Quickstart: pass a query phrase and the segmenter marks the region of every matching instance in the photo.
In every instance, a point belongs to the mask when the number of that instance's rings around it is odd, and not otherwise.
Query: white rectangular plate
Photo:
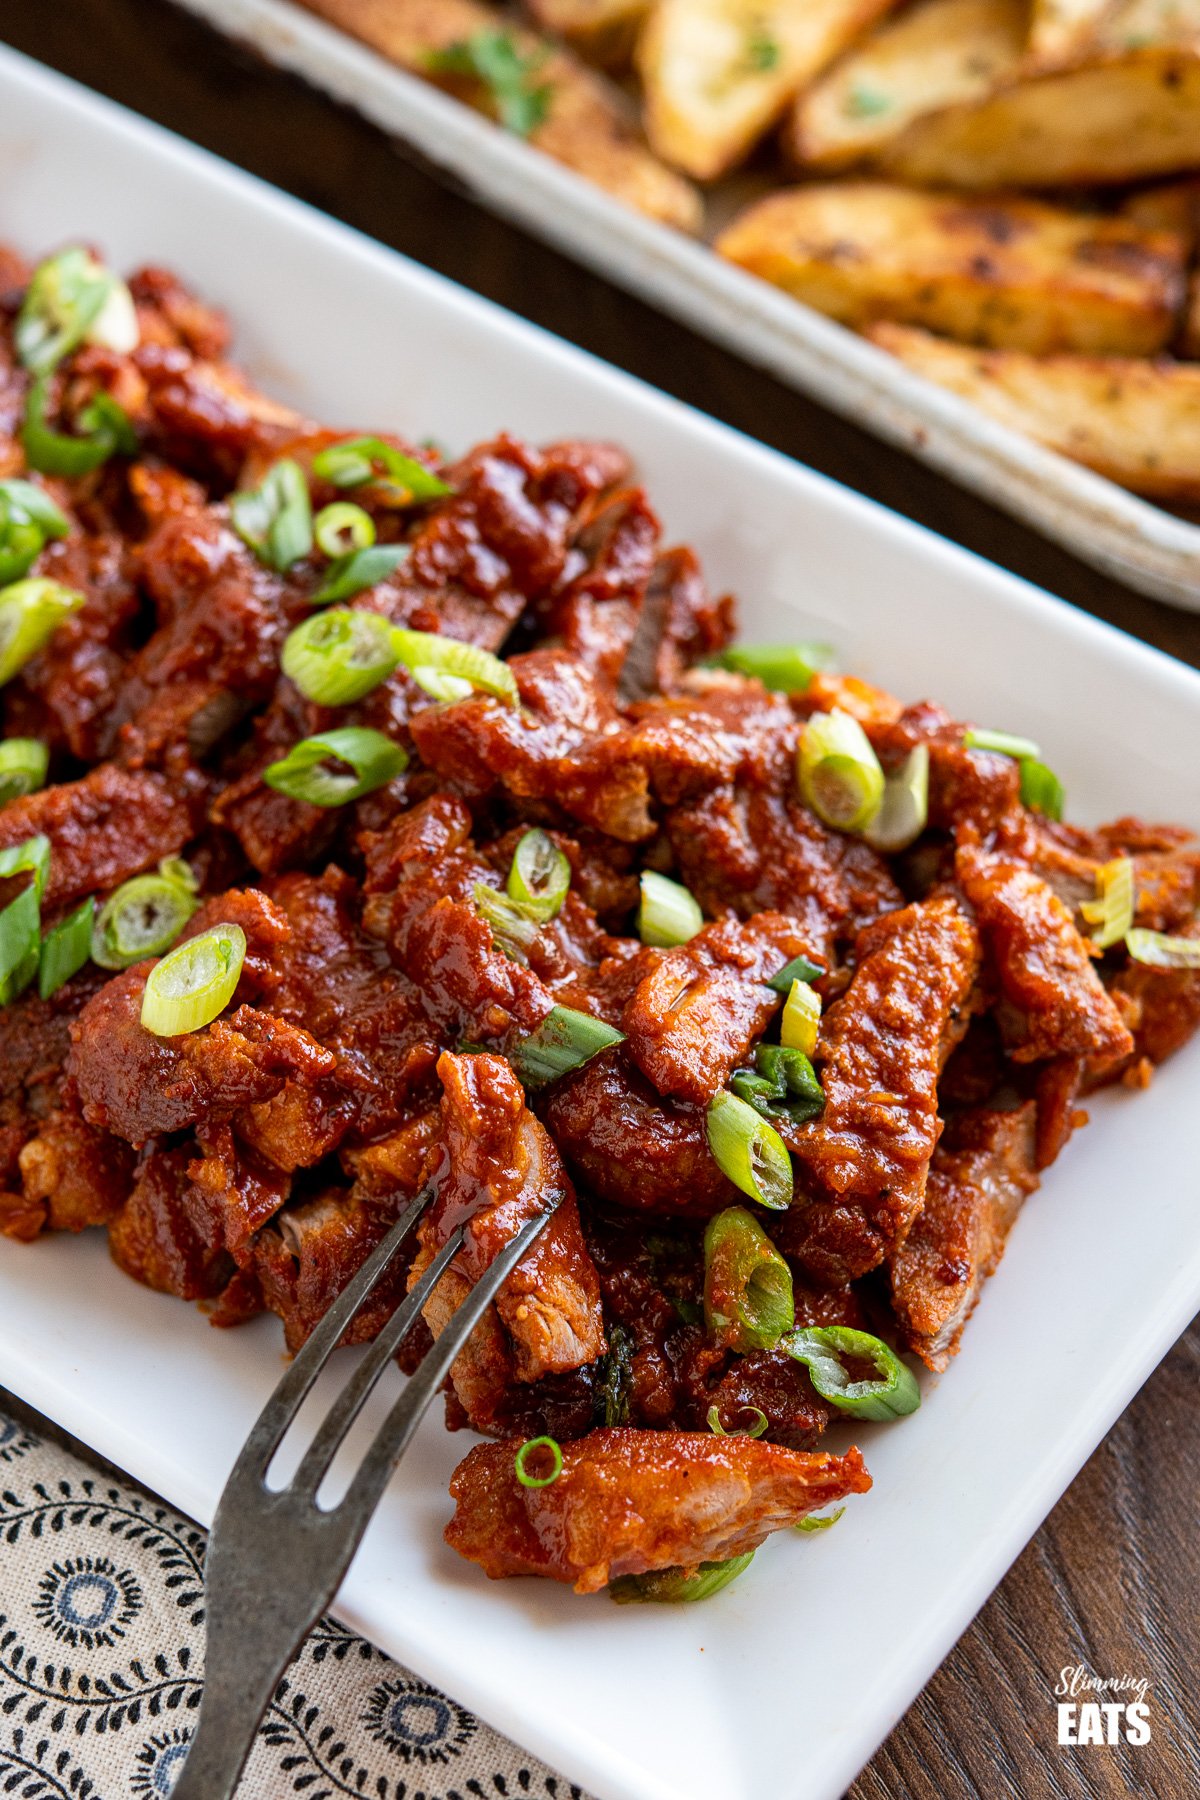
[[[390,1491],[339,1598],[339,1616],[606,1800],[826,1800],[841,1793],[932,1672],[1089,1453],[1200,1304],[1200,1227],[1193,1198],[1200,1145],[1197,1043],[1140,1095],[1110,1095],[1028,1208],[951,1371],[905,1423],[860,1433],[876,1484],[829,1536],[774,1538],[737,1586],[700,1608],[620,1608],[535,1581],[490,1584],[441,1545],[449,1471],[470,1442],[429,1419]],[[0,52],[0,236],[32,252],[83,235],[123,267],[159,260],[232,310],[243,360],[273,390],[322,419],[356,428],[389,426],[463,446],[504,426],[537,439],[597,433],[630,445],[672,535],[697,544],[713,583],[736,588],[752,636],[822,635],[842,646],[846,665],[912,698],[935,694],[967,716],[1039,737],[1085,819],[1140,809],[1165,818],[1195,818],[1200,677],[940,540],[661,396],[10,53]],[[194,1517],[208,1522],[239,1443],[282,1366],[274,1320],[221,1334],[195,1309],[139,1288],[109,1264],[100,1234],[21,1246],[0,1240],[0,1380]]]
[[[720,258],[704,244],[635,211],[535,149],[288,0],[180,0],[189,10],[359,111],[462,183],[489,206],[687,324],[886,439],[899,444],[1092,563],[1143,591],[1192,610],[1200,609],[1200,525],[1175,516],[989,418],[965,400],[925,380],[847,329]],[[746,184],[736,177],[717,189],[713,209],[722,218],[747,199]]]

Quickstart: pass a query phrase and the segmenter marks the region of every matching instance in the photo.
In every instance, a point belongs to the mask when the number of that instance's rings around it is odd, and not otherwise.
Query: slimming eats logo
[[[1100,1677],[1084,1665],[1064,1666],[1053,1691],[1057,1699],[1057,1740],[1060,1745],[1111,1745],[1124,1742],[1132,1746],[1143,1746],[1151,1742],[1150,1709],[1146,1698],[1151,1685],[1146,1677],[1127,1675]]]

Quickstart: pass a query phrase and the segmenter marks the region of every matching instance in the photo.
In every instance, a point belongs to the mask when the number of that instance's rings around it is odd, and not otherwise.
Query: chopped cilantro
[[[868,117],[881,114],[889,110],[892,103],[890,97],[877,91],[860,86],[855,86],[848,91],[844,103],[844,112],[853,117]]]
[[[425,64],[432,73],[463,77],[484,87],[501,124],[516,135],[527,138],[546,119],[553,93],[552,83],[535,84],[535,78],[550,52],[544,47],[525,55],[520,52],[510,32],[482,30],[465,39],[429,53]]]

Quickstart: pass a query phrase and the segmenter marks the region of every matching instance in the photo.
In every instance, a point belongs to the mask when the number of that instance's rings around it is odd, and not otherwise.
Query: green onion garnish
[[[350,488],[370,483],[383,489],[387,498],[395,504],[407,504],[444,497],[455,491],[443,479],[418,460],[408,456],[376,437],[365,436],[346,440],[317,452],[312,461],[314,475],[338,488]]]
[[[710,665],[757,678],[767,689],[787,693],[804,693],[817,673],[832,666],[834,655],[832,646],[817,641],[789,645],[753,645],[731,647],[712,659]]]
[[[76,590],[46,578],[29,577],[0,589],[0,686],[12,679],[26,663],[45,646],[61,622],[84,605],[84,596]]]
[[[920,1388],[912,1372],[879,1337],[846,1327],[802,1328],[781,1339],[779,1347],[807,1366],[816,1393],[842,1411],[867,1420],[889,1420],[912,1413],[920,1406]],[[871,1364],[876,1372],[876,1379],[852,1379],[847,1359]]]
[[[14,328],[14,343],[20,363],[37,377],[50,373],[65,356],[86,340],[127,354],[139,343],[136,313],[128,288],[87,250],[73,245],[42,262],[34,272]]]
[[[638,934],[643,944],[660,947],[672,947],[686,943],[700,931],[704,923],[702,910],[694,897],[685,886],[654,871],[646,870],[640,876],[640,901],[637,918]]]
[[[514,1464],[517,1480],[523,1487],[539,1489],[552,1485],[558,1478],[563,1468],[563,1458],[560,1446],[554,1438],[549,1436],[541,1436],[525,1441],[515,1453]],[[527,1464],[530,1453],[547,1451],[552,1459],[550,1472],[542,1476],[535,1476],[528,1472]]]
[[[789,993],[795,981],[812,983],[827,974],[826,968],[802,955],[789,960],[775,975],[767,978],[767,985],[785,995]]]
[[[541,920],[521,902],[513,900],[509,895],[482,883],[475,883],[473,890],[475,908],[480,917],[491,926],[496,946],[522,963],[527,960],[527,953],[537,938]]]
[[[0,586],[13,582],[25,575],[48,540],[65,537],[69,531],[69,522],[66,516],[42,488],[25,479],[0,480]]]
[[[326,506],[317,513],[313,522],[313,537],[320,551],[332,560],[373,545],[376,538],[376,529],[373,519],[364,509],[350,502],[337,502]]]
[[[707,1599],[731,1583],[749,1566],[755,1553],[750,1551],[721,1562],[702,1563],[690,1574],[680,1567],[617,1578],[608,1585],[609,1596],[618,1603],[689,1603]]]
[[[1132,959],[1145,965],[1164,969],[1185,970],[1200,969],[1200,939],[1169,935],[1143,928],[1133,928],[1126,933],[1125,944]]]
[[[44,473],[77,478],[97,468],[118,452],[133,455],[138,447],[137,435],[124,409],[107,392],[99,391],[81,410],[76,421],[86,435],[77,436],[59,432],[47,423],[48,378],[42,376],[32,383],[27,396],[21,435],[26,458],[31,468]]]
[[[737,1070],[730,1079],[730,1086],[734,1093],[765,1119],[785,1119],[796,1126],[818,1116],[824,1107],[824,1091],[807,1055],[800,1049],[783,1045],[760,1044],[755,1051],[755,1070]]]
[[[533,829],[524,833],[515,850],[507,877],[506,886],[509,897],[526,909],[530,917],[548,920],[556,916],[566,899],[571,879],[571,866],[567,857],[543,830]]]
[[[782,1014],[780,1036],[782,1046],[802,1052],[806,1060],[811,1058],[817,1042],[822,1009],[821,998],[807,981],[794,980]]]
[[[328,809],[351,802],[391,781],[407,767],[408,757],[404,749],[376,730],[358,727],[344,727],[299,741],[284,758],[269,765],[261,775],[266,784],[293,799]],[[327,766],[332,761],[349,767],[334,769]]]
[[[1079,908],[1086,922],[1099,928],[1092,934],[1091,941],[1099,950],[1107,949],[1123,940],[1135,921],[1135,866],[1132,857],[1122,856],[1109,861],[1097,870],[1097,896],[1095,900],[1082,902]]]
[[[410,546],[375,544],[340,557],[330,565],[325,581],[312,596],[312,604],[323,604],[351,598],[385,580],[410,554]]]
[[[121,885],[102,907],[95,920],[90,950],[92,960],[104,969],[120,970],[150,956],[162,955],[173,944],[198,907],[197,883],[189,865],[176,858],[160,862],[159,873],[139,875]]]
[[[263,563],[281,573],[285,572],[297,561],[311,553],[313,542],[311,506],[306,478],[300,465],[293,458],[283,458],[272,465],[258,488],[234,493],[229,500],[231,521],[237,533]]]
[[[801,797],[825,824],[844,832],[863,833],[879,813],[886,783],[881,765],[859,721],[837,707],[830,712],[814,714],[804,728],[797,755],[797,770]]]
[[[41,945],[38,975],[39,994],[42,999],[48,999],[80,969],[90,956],[95,904],[94,898],[90,896],[43,936]]]
[[[1018,760],[1035,759],[1040,756],[1040,746],[1030,739],[998,731],[971,728],[965,732],[963,741],[965,748],[1002,754]]]
[[[246,952],[246,937],[241,927],[233,923],[221,923],[177,946],[155,965],[147,978],[141,1009],[141,1025],[157,1036],[176,1036],[195,1031],[211,1023],[231,1000],[238,984]]]
[[[1061,821],[1065,804],[1065,791],[1059,779],[1047,765],[1037,759],[1027,759],[1020,762],[1020,799],[1026,807],[1054,821]]]
[[[509,1052],[509,1059],[523,1085],[530,1090],[547,1084],[579,1067],[601,1051],[623,1041],[625,1035],[592,1015],[564,1006],[554,1006],[533,1033],[516,1043]]]
[[[535,78],[550,51],[546,45],[522,55],[510,31],[481,29],[464,39],[426,54],[425,64],[430,73],[456,76],[480,84],[491,100],[500,123],[518,137],[528,137],[547,117],[553,93],[552,84],[537,83]]]
[[[768,1428],[769,1422],[767,1416],[760,1408],[752,1406],[743,1410],[754,1416],[750,1425],[728,1431],[722,1423],[718,1406],[714,1403],[707,1411],[707,1421],[710,1431],[719,1436],[742,1436],[754,1439],[761,1437]]]
[[[826,1530],[836,1524],[846,1511],[846,1506],[842,1505],[829,1514],[823,1515],[812,1515],[795,1523],[794,1529],[799,1532],[810,1533]]]
[[[778,1134],[753,1107],[731,1092],[718,1092],[709,1103],[707,1113],[707,1134],[710,1150],[720,1169],[742,1192],[772,1210],[787,1209],[793,1199],[793,1173],[789,1152]]]
[[[739,1353],[773,1347],[794,1322],[793,1283],[790,1267],[756,1219],[746,1208],[734,1205],[711,1218],[704,1235],[704,1315],[707,1331],[717,1342]]]
[[[379,614],[367,610],[338,607],[309,617],[290,632],[283,647],[281,668],[305,697],[317,704],[331,707],[349,704],[365,696],[392,674],[397,664],[390,623]]]
[[[868,843],[879,852],[890,854],[908,848],[924,831],[928,818],[929,779],[930,761],[928,745],[918,744],[910,753],[898,770],[886,778],[883,797],[879,812],[864,834]]]
[[[395,628],[393,638],[399,660],[422,689],[440,701],[455,701],[466,697],[474,690],[483,691],[516,706],[519,701],[516,680],[508,666],[501,659],[478,647],[443,635]]]
[[[50,839],[41,833],[19,844],[0,850],[0,877],[5,877],[32,870],[36,890],[39,901],[44,895],[50,867],[51,848]]]
[[[48,746],[38,740],[27,738],[13,738],[0,742],[0,806],[39,789],[45,782],[49,760]]]
[[[37,972],[39,959],[40,897],[36,879],[21,890],[0,912],[0,1005],[8,1005],[24,991]]]

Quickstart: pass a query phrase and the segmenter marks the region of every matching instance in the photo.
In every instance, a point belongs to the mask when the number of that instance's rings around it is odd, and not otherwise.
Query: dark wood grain
[[[3,0],[0,35],[16,46],[712,414],[928,525],[1184,660],[1200,665],[1200,618],[1136,596],[947,482],[486,214],[406,159],[365,122],[241,51],[161,0]],[[854,1800],[1100,1800],[1132,1793],[1184,1800],[1200,1795],[1200,1622],[1200,1511],[1196,1494],[1200,1461],[1200,1329],[1195,1324],[1135,1400],[950,1656],[851,1790]],[[1081,1662],[1102,1675],[1143,1674],[1152,1682],[1152,1743],[1143,1749],[1057,1746],[1052,1688],[1062,1667]],[[819,1622],[797,1622],[810,1655],[819,1647]],[[1029,1365],[1013,1381],[1040,1379],[1033,1331]],[[872,1646],[863,1645],[862,1681],[870,1681]]]

